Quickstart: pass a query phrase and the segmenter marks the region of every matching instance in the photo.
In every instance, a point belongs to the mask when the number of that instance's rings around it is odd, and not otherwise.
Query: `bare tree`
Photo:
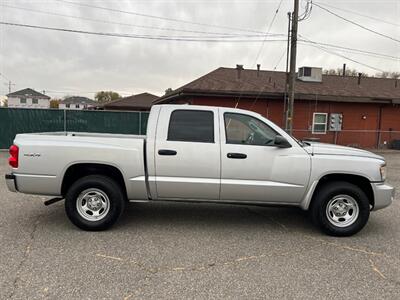
[[[391,78],[396,79],[400,78],[400,72],[392,72],[384,71],[386,72],[381,72],[376,74],[376,77],[383,78]]]
[[[337,68],[335,69],[331,68],[333,69],[324,70],[323,73],[329,75],[342,75],[343,70],[341,69],[343,68]],[[345,74],[347,76],[358,76],[358,75],[360,72],[355,69],[346,69]],[[362,75],[360,76],[364,77],[368,77],[368,75],[367,73],[361,72]]]
[[[390,72],[384,71],[386,72],[381,72],[376,74],[376,77],[383,78],[389,78],[390,76]]]
[[[400,77],[400,72],[391,72],[390,77],[394,79],[399,79]]]

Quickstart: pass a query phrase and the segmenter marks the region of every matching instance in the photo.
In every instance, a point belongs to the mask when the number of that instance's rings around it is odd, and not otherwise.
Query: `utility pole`
[[[11,87],[16,85],[10,81],[12,80],[9,80],[9,82],[4,84],[8,86],[8,90],[10,94],[11,92]]]
[[[284,102],[284,106],[283,121],[285,125],[285,129],[287,132],[287,115],[288,95],[288,84],[289,80],[288,73],[289,64],[290,48],[290,42],[291,22],[291,12],[289,12],[287,13],[288,17],[288,28],[286,56],[286,78],[285,85]]]
[[[288,93],[289,99],[288,104],[287,115],[286,128],[288,133],[292,135],[293,129],[293,121],[294,99],[294,92],[296,76],[296,65],[297,43],[298,17],[299,13],[299,0],[294,0],[294,10],[292,16],[291,44],[290,47],[290,68],[288,89]]]

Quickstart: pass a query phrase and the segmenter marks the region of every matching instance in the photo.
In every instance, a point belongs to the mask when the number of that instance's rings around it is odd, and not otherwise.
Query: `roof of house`
[[[100,106],[106,109],[150,109],[150,108],[155,100],[159,98],[158,96],[148,93],[145,93],[147,92],[139,94],[130,96],[122,98],[103,104]]]
[[[26,88],[21,90],[7,94],[7,97],[28,97],[39,98],[50,99],[50,97],[46,95],[36,91],[30,88]]]
[[[181,95],[197,95],[201,94],[210,95],[239,95],[246,97],[252,96],[263,97],[279,96],[281,98],[285,91],[286,73],[278,71],[250,70],[241,70],[239,79],[237,69],[221,67],[187,84],[160,98],[156,103],[168,102]],[[380,102],[384,101],[389,102],[400,103],[400,81],[393,79],[389,79],[369,77],[362,77],[358,85],[358,77],[352,76],[322,75],[322,82],[304,82],[296,79],[295,88],[296,99],[337,101],[366,102]]]
[[[78,96],[70,96],[72,97],[68,97],[61,101],[59,102],[62,104],[97,104],[97,102],[93,100],[86,97]]]

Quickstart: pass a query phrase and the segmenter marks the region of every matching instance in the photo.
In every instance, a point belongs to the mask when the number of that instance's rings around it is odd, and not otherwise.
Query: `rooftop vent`
[[[237,73],[237,78],[240,79],[241,77],[241,71],[245,69],[244,68],[243,65],[236,64],[238,65],[236,65]]]
[[[302,81],[309,82],[322,82],[322,68],[312,67],[300,67],[298,72],[298,76],[297,78]]]

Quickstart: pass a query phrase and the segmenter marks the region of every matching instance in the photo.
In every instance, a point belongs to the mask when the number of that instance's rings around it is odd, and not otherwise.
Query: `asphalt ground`
[[[46,198],[9,192],[3,179],[0,180],[0,299],[210,299],[243,298],[316,299],[339,298],[368,299],[400,299],[400,196],[396,196],[395,202],[388,208],[372,213],[367,226],[356,236],[345,238],[335,238],[324,235],[310,223],[307,214],[298,209],[175,203],[153,204],[130,204],[118,224],[110,230],[103,232],[84,232],[73,226],[65,215],[63,201],[47,207],[42,204]],[[400,190],[400,152],[385,153],[389,168],[388,182]],[[2,179],[7,171],[6,155],[3,151],[0,155],[0,175]]]

